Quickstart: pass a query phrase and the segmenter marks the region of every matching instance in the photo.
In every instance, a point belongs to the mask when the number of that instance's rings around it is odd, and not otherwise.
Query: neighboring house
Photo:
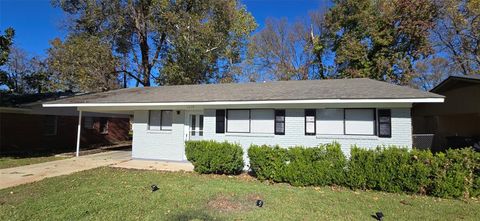
[[[457,148],[476,145],[480,151],[480,75],[472,76],[450,76],[430,91],[445,96],[445,103],[415,104],[412,113],[414,134],[419,134],[419,138],[426,136],[421,134],[433,134],[433,143],[431,143],[432,150],[436,151],[448,148]]]
[[[28,152],[34,150],[43,150],[55,152],[64,151],[75,151],[76,142],[78,113],[75,107],[67,108],[46,108],[42,107],[42,102],[57,99],[74,96],[74,93],[52,93],[28,95],[2,95],[0,109],[0,154]],[[129,122],[129,115],[119,114],[84,113],[82,129],[81,146],[84,147],[112,144],[129,140],[130,123]]]
[[[238,142],[246,149],[252,144],[280,145],[284,147],[299,145],[310,146],[336,141],[340,143],[344,152],[348,155],[352,144],[370,148],[380,145],[394,145],[412,147],[412,130],[410,112],[413,103],[434,102],[443,102],[443,96],[410,88],[368,79],[340,79],[336,80],[286,81],[259,83],[192,85],[121,89],[102,93],[81,96],[45,103],[44,107],[75,107],[82,111],[101,112],[121,112],[134,115],[133,126],[133,139],[132,158],[180,161],[186,160],[184,146],[186,140],[210,140]]]

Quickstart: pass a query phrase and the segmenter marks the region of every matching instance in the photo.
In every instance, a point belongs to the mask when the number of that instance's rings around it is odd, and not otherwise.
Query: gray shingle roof
[[[49,102],[51,104],[92,103],[150,103],[173,102],[195,102],[218,101],[258,101],[291,100],[328,99],[393,99],[416,98],[443,98],[443,96],[407,87],[395,85],[379,81],[361,78],[363,79],[345,79],[323,80],[293,81],[282,81],[259,83],[225,84],[187,85],[140,88],[131,88],[115,90],[101,93],[90,94]]]

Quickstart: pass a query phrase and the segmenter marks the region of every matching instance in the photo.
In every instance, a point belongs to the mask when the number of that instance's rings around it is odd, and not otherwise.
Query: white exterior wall
[[[184,161],[186,160],[184,152],[184,111],[180,111],[180,114],[177,114],[177,111],[173,111],[172,130],[170,131],[152,131],[148,130],[148,125],[149,111],[134,111],[134,121],[132,126],[133,130],[132,151],[132,158],[137,159],[150,159],[159,160],[180,161]]]
[[[305,135],[304,109],[286,109],[285,126],[285,135],[263,134],[235,134],[231,133],[219,134],[215,134],[215,110],[205,110],[205,129],[204,139],[209,140],[236,142],[241,144],[246,155],[248,147],[252,144],[258,144],[279,145],[282,147],[289,147],[298,145],[310,147],[325,143],[329,143],[336,141],[340,144],[344,153],[349,157],[351,145],[356,145],[360,147],[374,148],[380,145],[396,145],[411,148],[412,144],[412,132],[410,112],[410,108],[399,108],[397,109],[392,109],[391,116],[392,135],[391,138],[380,138],[377,136],[339,135],[323,135],[309,136]],[[317,130],[319,126],[317,120]]]
[[[287,147],[299,145],[306,146],[315,146],[322,143],[329,143],[336,141],[340,144],[344,153],[348,156],[352,145],[369,148],[373,148],[380,145],[395,145],[412,148],[412,132],[410,112],[410,108],[392,108],[391,116],[392,138],[380,138],[376,136],[340,135],[326,135],[306,136],[304,126],[304,109],[297,109],[291,108],[286,110],[285,125],[285,135],[281,135],[267,134],[241,133],[235,133],[215,134],[215,109],[204,109],[204,139],[209,140],[226,141],[240,143],[244,149],[246,162],[247,149],[252,144],[258,144],[279,145],[283,147]],[[134,111],[132,158],[165,160],[185,161],[184,150],[185,112],[181,111],[178,115],[176,110],[173,113],[173,118],[172,131],[148,131],[148,111]],[[317,120],[317,133],[319,125]]]

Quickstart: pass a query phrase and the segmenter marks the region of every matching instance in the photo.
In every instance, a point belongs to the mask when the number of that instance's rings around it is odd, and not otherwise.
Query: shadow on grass
[[[223,219],[216,217],[214,217],[201,210],[190,210],[186,211],[181,211],[177,213],[173,213],[168,215],[165,220],[174,221],[180,221],[199,220],[209,221],[211,220],[222,221]]]

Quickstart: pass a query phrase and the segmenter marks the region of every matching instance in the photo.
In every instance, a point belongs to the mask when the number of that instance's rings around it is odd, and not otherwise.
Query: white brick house
[[[246,149],[252,144],[266,144],[286,147],[298,145],[313,146],[323,143],[339,142],[347,156],[352,145],[372,148],[381,145],[394,145],[412,147],[412,128],[410,112],[413,103],[443,102],[444,98],[436,94],[367,79],[340,79],[336,80],[297,81],[237,84],[193,85],[122,89],[108,92],[87,95],[46,103],[45,107],[77,107],[79,111],[122,113],[129,113],[134,116],[133,133],[132,158],[177,161],[185,161],[184,142],[188,140],[211,140],[235,142],[240,143]]]

